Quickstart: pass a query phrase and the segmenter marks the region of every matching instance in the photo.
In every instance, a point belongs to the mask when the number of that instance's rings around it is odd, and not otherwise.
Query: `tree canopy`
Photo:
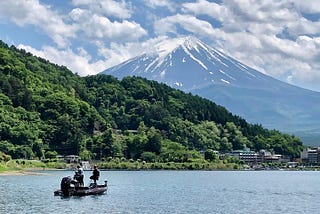
[[[127,77],[121,80],[105,75],[98,75],[83,77],[74,74],[64,66],[60,66],[26,52],[0,42],[0,151],[15,158],[41,158],[50,157],[54,153],[65,155],[70,154],[78,154],[84,159],[99,159],[113,157],[132,159],[141,159],[149,161],[175,161],[180,162],[197,157],[203,151],[210,160],[215,158],[213,151],[228,152],[235,149],[251,148],[252,150],[267,149],[280,154],[296,157],[303,146],[301,141],[297,137],[274,130],[268,130],[257,124],[250,124],[238,116],[232,114],[222,107],[206,99],[171,88],[166,85],[138,77]]]

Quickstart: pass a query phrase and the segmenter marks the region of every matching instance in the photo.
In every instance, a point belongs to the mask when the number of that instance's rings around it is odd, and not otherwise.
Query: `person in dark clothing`
[[[96,181],[99,179],[100,173],[100,172],[97,166],[98,165],[94,165],[93,175],[89,177],[91,178],[89,179],[92,179],[96,185]]]
[[[84,186],[84,173],[82,168],[79,164],[77,167],[77,170],[75,172],[74,179],[79,182],[80,187],[81,186]]]

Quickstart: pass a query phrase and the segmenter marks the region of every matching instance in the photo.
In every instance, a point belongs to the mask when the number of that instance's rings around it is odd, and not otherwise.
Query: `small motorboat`
[[[60,189],[54,191],[54,195],[57,196],[80,196],[93,195],[97,195],[104,194],[107,190],[107,181],[104,181],[104,184],[100,185],[95,183],[92,183],[87,187],[80,186],[78,182],[75,180],[74,180],[69,176],[67,177],[62,178],[60,186]]]

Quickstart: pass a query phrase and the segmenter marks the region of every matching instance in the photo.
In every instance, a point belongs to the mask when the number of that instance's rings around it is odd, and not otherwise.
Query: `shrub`
[[[144,152],[141,154],[141,158],[143,161],[150,162],[155,162],[157,155],[155,153],[151,152]]]
[[[45,157],[49,159],[53,159],[57,157],[56,156],[59,154],[55,151],[48,151],[46,152],[45,153]]]

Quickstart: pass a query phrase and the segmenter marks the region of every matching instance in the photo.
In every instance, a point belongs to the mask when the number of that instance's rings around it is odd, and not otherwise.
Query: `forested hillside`
[[[233,115],[224,108],[206,99],[179,91],[157,82],[135,77],[125,78],[120,81],[111,76],[101,75],[81,77],[73,73],[65,67],[56,65],[22,50],[18,50],[13,46],[9,47],[1,41],[0,51],[0,151],[14,158],[50,158],[58,154],[79,154],[82,159],[99,159],[113,157],[132,159],[142,159],[148,161],[181,162],[200,157],[200,151],[205,153],[214,150],[225,152],[248,147],[254,150],[265,149],[293,157],[297,157],[302,147],[302,142],[296,137],[273,130],[264,129],[261,125],[255,125],[249,124],[240,117]]]

